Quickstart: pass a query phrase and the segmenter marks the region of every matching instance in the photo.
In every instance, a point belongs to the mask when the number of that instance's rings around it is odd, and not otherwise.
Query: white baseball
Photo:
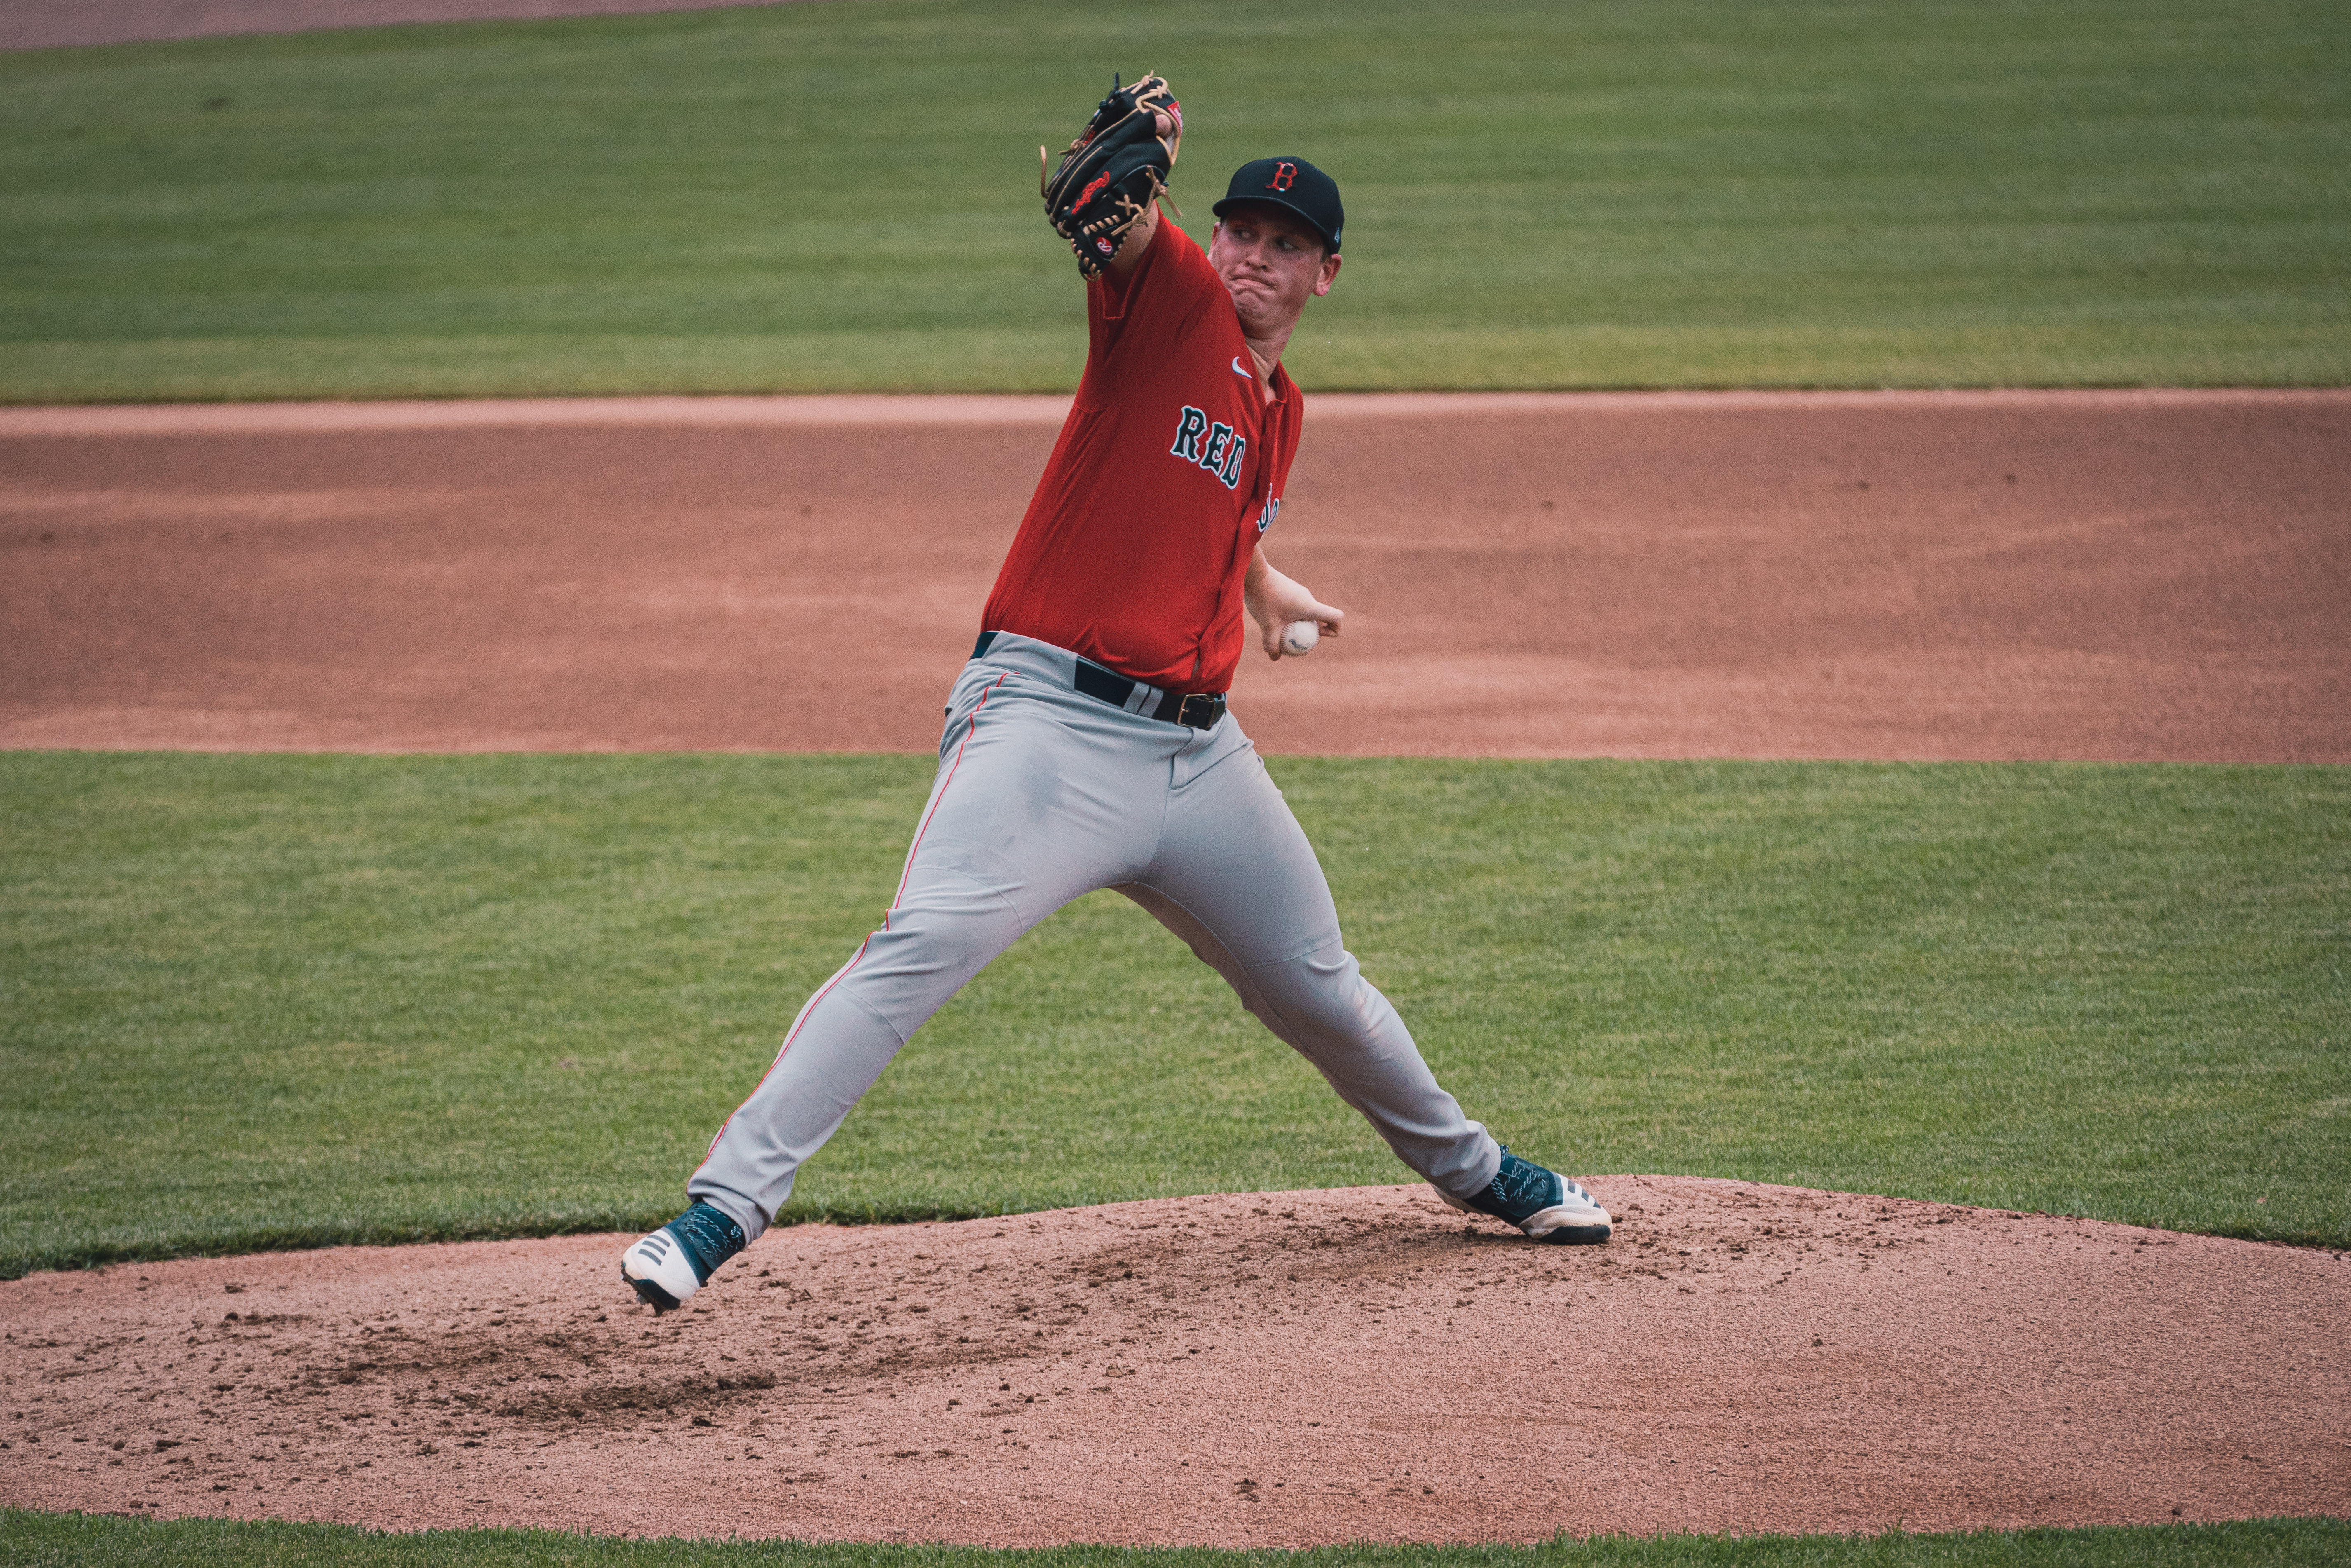
[[[1302,656],[1312,652],[1319,641],[1319,624],[1311,619],[1290,622],[1282,629],[1281,646],[1284,654],[1291,656]]]

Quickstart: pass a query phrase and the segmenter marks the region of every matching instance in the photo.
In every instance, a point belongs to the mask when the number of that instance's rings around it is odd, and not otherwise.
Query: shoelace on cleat
[[[1505,1147],[1502,1161],[1489,1187],[1495,1202],[1514,1222],[1558,1202],[1565,1183],[1550,1171],[1510,1155]]]
[[[698,1201],[665,1228],[684,1246],[699,1282],[706,1282],[720,1266],[745,1248],[747,1239],[742,1228],[716,1207]]]

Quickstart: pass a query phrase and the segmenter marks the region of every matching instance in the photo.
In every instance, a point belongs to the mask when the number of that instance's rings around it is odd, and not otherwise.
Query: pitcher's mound
[[[602,1532],[978,1542],[1288,1545],[1353,1541],[1534,1540],[1566,1532],[1935,1530],[2340,1512],[2349,1497],[2351,1263],[2337,1255],[2085,1222],[1687,1177],[1593,1177],[1622,1223],[1605,1247],[1533,1246],[1411,1186],[1173,1199],[955,1224],[773,1232],[681,1313],[656,1320],[618,1281],[619,1237],[284,1254],[38,1276],[0,1287],[14,1383],[0,1501],[42,1508],[339,1521],[393,1529],[529,1524]]]

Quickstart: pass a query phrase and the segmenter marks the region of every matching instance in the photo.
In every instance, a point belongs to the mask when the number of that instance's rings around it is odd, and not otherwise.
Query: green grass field
[[[2351,1246],[2351,769],[2191,767],[1554,763],[1279,759],[1275,770],[1327,862],[1355,952],[1404,1011],[1447,1083],[1514,1145],[1583,1172],[1686,1172],[2071,1214],[2338,1247]],[[0,753],[0,1270],[277,1246],[643,1227],[669,1216],[710,1132],[758,1076],[799,1004],[880,916],[927,780],[926,758],[891,756],[360,758]],[[1175,1194],[1409,1179],[1315,1074],[1245,1016],[1213,974],[1123,899],[1099,894],[1047,922],[920,1032],[799,1187],[798,1218],[960,1215]]]
[[[1230,168],[1270,149],[1302,152],[1332,170],[1350,196],[1347,272],[1292,345],[1291,367],[1309,388],[1778,384],[2342,383],[2351,380],[2351,9],[2331,0],[2028,0],[1650,1],[1492,0],[1474,6],[1313,0],[1280,6],[1171,0],[1144,11],[1019,0],[866,0],[689,15],[393,29],[0,54],[0,400],[58,400],[780,390],[1040,390],[1073,385],[1084,346],[1074,272],[1035,206],[1034,147],[1066,140],[1114,69],[1168,72],[1193,117],[1176,188],[1197,235]]]
[[[0,1511],[0,1563],[14,1568],[215,1568],[225,1563],[257,1568],[2322,1568],[2351,1553],[2351,1523],[2332,1520],[2270,1520],[2205,1525],[1851,1538],[1755,1536],[1567,1539],[1536,1547],[1354,1546],[1296,1552],[1073,1547],[1029,1552],[927,1546],[815,1545],[767,1542],[620,1541],[545,1531],[486,1531],[387,1535],[328,1525],[139,1521]]]

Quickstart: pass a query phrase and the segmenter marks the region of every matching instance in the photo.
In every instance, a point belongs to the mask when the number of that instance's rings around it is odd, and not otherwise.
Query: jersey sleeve
[[[1123,277],[1108,272],[1086,284],[1090,341],[1088,363],[1080,398],[1090,406],[1099,406],[1113,395],[1131,361],[1150,361],[1184,332],[1187,321],[1226,291],[1196,243],[1163,214],[1147,252],[1133,270]],[[1148,364],[1135,367],[1147,374]]]

